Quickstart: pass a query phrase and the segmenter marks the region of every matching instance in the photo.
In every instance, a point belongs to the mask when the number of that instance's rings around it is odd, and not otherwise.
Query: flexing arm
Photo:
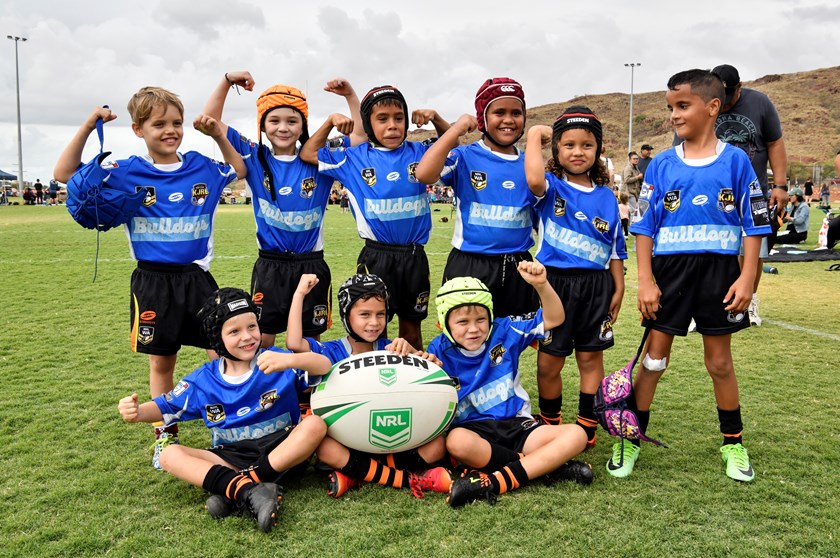
[[[230,143],[222,129],[220,122],[210,116],[201,114],[196,117],[193,124],[195,129],[206,135],[211,137],[217,144],[224,160],[234,168],[237,178],[241,179],[247,177],[247,168],[241,156]]]
[[[431,145],[423,156],[416,169],[415,175],[419,182],[426,184],[433,184],[439,180],[447,157],[450,151],[459,145],[460,137],[476,129],[477,121],[474,116],[465,114],[460,117],[456,123],[443,133],[435,143]]]
[[[120,400],[118,404],[118,409],[123,420],[130,423],[140,422],[149,423],[161,421],[163,419],[161,411],[154,401],[150,401],[140,405],[138,403],[138,394],[135,393]]]
[[[299,153],[299,158],[305,162],[314,165],[318,165],[318,150],[325,145],[332,129],[335,128],[343,134],[348,134],[352,133],[354,126],[353,120],[341,114],[335,113],[330,115],[327,119],[302,147]]]
[[[221,128],[224,135],[226,135],[228,127],[222,120],[222,114],[227,95],[233,85],[239,86],[248,91],[252,91],[254,86],[254,82],[250,73],[246,71],[235,71],[226,73],[219,83],[208,98],[203,109],[203,113],[211,117],[217,121]]]
[[[542,148],[550,143],[552,135],[552,131],[551,127],[543,125],[534,125],[528,131],[524,162],[526,179],[530,190],[536,197],[542,197],[546,191],[546,177],[545,164],[542,153]]]
[[[319,280],[317,276],[313,274],[303,274],[295,291],[290,305],[286,336],[286,348],[296,353],[310,352],[310,347],[307,341],[303,338],[302,327],[302,320],[303,302],[306,295],[318,284]]]
[[[439,138],[441,136],[451,127],[449,123],[438,114],[435,110],[429,109],[419,109],[412,112],[411,118],[413,123],[419,128],[431,122],[434,127]]]
[[[53,172],[54,178],[60,182],[67,183],[76,171],[81,162],[81,158],[84,147],[88,137],[96,128],[96,122],[100,118],[105,122],[111,121],[117,118],[108,107],[96,107],[80,127],[74,136],[60,155]]]
[[[518,271],[524,280],[532,286],[536,290],[541,302],[543,313],[543,327],[546,332],[562,324],[565,320],[565,311],[561,300],[555,291],[547,281],[547,274],[544,266],[536,261],[520,261],[518,265]]]
[[[360,101],[352,85],[345,78],[335,78],[327,82],[324,88],[325,91],[344,97],[346,101],[350,115],[353,121],[353,131],[349,135],[351,142],[351,146],[359,145],[369,140],[364,129],[360,108]]]
[[[264,351],[257,357],[257,366],[263,373],[267,374],[292,368],[304,370],[313,375],[324,375],[331,369],[332,364],[326,356],[316,353],[309,352],[305,353],[282,353],[274,351]]]

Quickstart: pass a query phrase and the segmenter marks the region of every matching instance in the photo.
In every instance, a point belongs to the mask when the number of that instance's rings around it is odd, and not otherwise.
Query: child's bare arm
[[[153,400],[140,405],[138,403],[138,393],[133,394],[121,399],[118,404],[118,409],[123,420],[130,423],[140,422],[149,423],[161,421],[163,417],[158,406]]]
[[[624,271],[624,265],[623,260],[617,259],[611,259],[609,266],[609,270],[614,282],[614,291],[611,298],[609,311],[612,324],[616,322],[621,308],[625,290]]]
[[[518,270],[523,279],[535,289],[540,299],[543,312],[543,320],[545,332],[562,324],[565,319],[565,311],[561,300],[555,291],[547,281],[547,274],[544,266],[538,262],[534,261],[520,261],[518,265]]]
[[[349,135],[351,142],[351,146],[358,145],[369,140],[366,133],[365,133],[361,115],[359,98],[351,84],[346,79],[338,77],[328,81],[323,90],[344,97],[347,103],[349,112],[353,122],[353,130]]]
[[[241,179],[247,177],[247,168],[241,156],[229,142],[220,122],[214,118],[208,115],[200,114],[195,119],[193,124],[195,129],[204,134],[212,138],[218,145],[223,159],[235,169],[237,178]]]
[[[726,305],[724,309],[729,312],[741,312],[747,310],[752,299],[753,289],[755,278],[761,241],[761,237],[757,236],[747,236],[743,238],[744,246],[744,260],[739,277],[729,288],[723,300]]]
[[[411,117],[412,123],[419,127],[431,123],[434,127],[438,136],[441,136],[452,126],[433,109],[419,109],[412,112]]]
[[[423,184],[433,184],[438,181],[449,153],[453,149],[459,145],[460,137],[475,130],[478,126],[475,116],[464,114],[426,151],[418,165],[415,174],[416,178]]]
[[[310,352],[310,348],[308,342],[303,338],[302,325],[302,320],[303,302],[306,295],[318,284],[319,280],[317,276],[313,274],[303,274],[295,291],[290,305],[286,336],[286,348],[296,353]]]
[[[108,107],[96,107],[83,124],[79,128],[74,136],[59,156],[54,169],[53,174],[56,180],[63,183],[67,183],[76,171],[81,162],[81,157],[88,137],[96,128],[96,122],[100,118],[105,122],[111,121],[117,118]]]
[[[643,317],[647,319],[656,320],[656,313],[659,309],[660,303],[661,292],[655,281],[652,271],[652,262],[653,238],[645,235],[636,235],[636,244],[638,271],[638,281],[637,306]]]
[[[542,148],[551,143],[552,131],[551,127],[543,125],[535,125],[528,130],[526,148],[524,161],[526,180],[531,191],[535,196],[540,197],[544,195],[546,190],[546,181],[545,164],[542,153]]]
[[[263,373],[268,374],[292,368],[306,371],[313,375],[322,375],[327,373],[333,365],[326,356],[316,353],[309,352],[305,353],[282,353],[274,351],[264,351],[257,357],[257,366]]]
[[[222,133],[226,135],[228,126],[222,120],[223,111],[227,96],[231,88],[235,85],[248,91],[252,91],[254,86],[254,81],[250,73],[246,71],[233,71],[225,74],[214,90],[211,93],[204,106],[203,113],[213,118],[218,122],[222,129]]]
[[[327,119],[302,147],[299,154],[299,158],[303,161],[310,164],[318,165],[318,150],[325,145],[331,131],[335,128],[343,134],[351,134],[354,128],[353,120],[341,114],[333,113]]]

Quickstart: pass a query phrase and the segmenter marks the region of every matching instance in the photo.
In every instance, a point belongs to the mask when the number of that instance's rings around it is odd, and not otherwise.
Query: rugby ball
[[[401,356],[382,350],[352,356],[335,364],[310,396],[312,412],[323,418],[328,426],[328,435],[350,448],[369,453],[383,454],[404,451],[419,447],[444,432],[453,418],[458,401],[455,381],[434,363],[416,356]]]

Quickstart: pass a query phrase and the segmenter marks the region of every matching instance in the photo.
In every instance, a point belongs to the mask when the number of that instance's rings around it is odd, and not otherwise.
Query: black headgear
[[[369,141],[375,145],[381,146],[380,142],[376,139],[371,123],[371,117],[373,108],[375,104],[386,99],[391,99],[397,101],[402,105],[405,115],[405,121],[404,140],[407,135],[409,123],[409,114],[407,104],[403,95],[397,88],[389,85],[383,85],[372,89],[365,95],[361,102],[360,108],[360,112],[363,123],[363,127]]]
[[[561,166],[558,160],[558,156],[557,143],[564,131],[572,129],[583,129],[589,131],[595,136],[597,145],[596,150],[596,157],[600,157],[602,146],[602,129],[601,122],[588,107],[582,106],[572,106],[565,110],[555,121],[552,128],[552,156],[558,166]],[[564,168],[564,171],[569,171]]]
[[[238,288],[223,288],[214,292],[205,302],[198,312],[197,317],[201,323],[202,332],[211,347],[217,354],[234,360],[238,360],[228,352],[222,340],[221,332],[224,323],[230,318],[243,313],[252,312],[259,317],[259,312],[248,293]]]
[[[349,278],[341,285],[337,294],[340,318],[350,337],[359,342],[366,342],[363,338],[353,331],[349,323],[349,312],[353,305],[362,297],[374,295],[383,298],[385,302],[386,315],[390,320],[389,303],[389,293],[386,285],[377,275],[369,274],[355,274]]]

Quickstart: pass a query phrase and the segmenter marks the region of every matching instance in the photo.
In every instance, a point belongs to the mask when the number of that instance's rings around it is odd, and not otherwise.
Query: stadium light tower
[[[18,58],[18,43],[22,41],[24,42],[28,40],[27,38],[17,36],[7,35],[7,39],[13,40],[15,43],[15,56],[16,78],[17,114],[18,151],[18,189],[21,193],[23,190],[23,178],[22,145],[21,122],[20,95],[19,69]]]
[[[635,63],[625,63],[624,67],[630,67],[631,71],[630,103],[629,120],[628,147],[628,153],[632,150],[633,128],[633,113],[634,91],[634,68],[642,64],[637,62]]]

